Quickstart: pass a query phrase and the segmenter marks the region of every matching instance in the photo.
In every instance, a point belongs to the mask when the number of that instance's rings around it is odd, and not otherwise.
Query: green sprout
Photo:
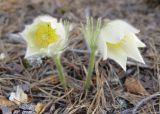
[[[84,35],[86,42],[90,50],[89,66],[88,69],[87,76],[85,82],[85,86],[84,86],[86,90],[89,89],[91,82],[91,76],[93,71],[95,59],[95,54],[98,46],[97,45],[98,40],[98,36],[100,32],[101,28],[101,19],[98,19],[96,23],[96,27],[94,24],[94,22],[93,18],[91,18],[87,17],[86,21],[86,25],[84,26],[82,23],[82,31]]]

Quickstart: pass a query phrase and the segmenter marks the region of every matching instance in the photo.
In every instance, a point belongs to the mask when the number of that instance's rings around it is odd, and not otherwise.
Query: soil
[[[35,114],[36,106],[44,114],[131,114],[133,111],[136,114],[160,114],[159,106],[160,108],[160,50],[160,4],[159,0],[44,0],[0,0],[0,54],[5,53],[5,59],[0,61],[0,114]],[[138,37],[146,44],[146,48],[140,49],[145,62],[145,64],[138,63],[129,59],[127,66],[127,71],[125,72],[113,60],[102,61],[97,56],[95,63],[92,80],[93,83],[91,89],[86,93],[83,88],[84,82],[86,75],[86,70],[88,63],[89,54],[82,34],[80,28],[81,27],[80,23],[85,23],[86,16],[91,16],[95,19],[102,18],[103,20],[108,19],[112,20],[117,19],[122,19],[133,25],[140,30]],[[67,50],[63,53],[61,58],[68,85],[70,85],[69,89],[65,91],[59,82],[57,75],[57,71],[54,62],[49,58],[44,58],[41,64],[35,61],[31,65],[24,57],[26,49],[26,43],[24,42],[19,34],[24,29],[25,25],[30,24],[38,15],[50,15],[59,19],[68,19],[74,26],[70,36],[70,42],[69,46],[71,50]],[[15,91],[17,85],[20,85],[29,97],[28,103],[23,103],[19,105],[15,104],[10,104],[8,99],[11,92]],[[84,52],[80,52],[79,50],[85,50]]]

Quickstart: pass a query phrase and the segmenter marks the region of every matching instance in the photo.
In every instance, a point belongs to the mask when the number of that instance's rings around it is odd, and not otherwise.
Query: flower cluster
[[[106,23],[102,27],[101,20],[100,18],[96,23],[96,26],[94,26],[95,22],[94,24],[93,18],[87,18],[86,24],[84,26],[82,23],[82,31],[87,44],[90,50],[90,56],[88,72],[86,81],[85,85],[85,89],[89,87],[92,73],[94,67],[95,55],[99,52],[104,61],[108,58],[115,60],[123,69],[125,71],[126,71],[126,67],[127,59],[128,57],[133,59],[139,62],[144,63],[144,61],[138,49],[138,48],[143,47],[145,47],[145,44],[139,40],[136,34],[139,33],[139,30],[135,28],[131,25],[124,21],[120,20],[116,20],[110,21]],[[67,21],[63,22],[61,21],[57,21],[57,19],[47,15],[43,16],[40,16],[35,19],[31,25],[27,25],[24,30],[21,34],[26,42],[27,42],[27,50],[25,56],[25,58],[29,58],[35,56],[41,57],[41,58],[46,56],[48,57],[52,57],[55,61],[60,79],[61,82],[65,88],[67,87],[61,63],[60,58],[61,53],[65,51],[65,50],[68,45],[69,24]]]

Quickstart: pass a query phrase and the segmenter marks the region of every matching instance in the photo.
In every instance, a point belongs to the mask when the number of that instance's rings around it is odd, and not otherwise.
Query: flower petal
[[[55,23],[57,23],[57,19],[52,17],[48,15],[44,15],[42,16],[38,16],[34,21],[34,23],[41,22]]]
[[[122,67],[124,71],[126,71],[126,67],[127,57],[126,53],[120,48],[116,48],[108,47],[108,56],[109,58],[114,60]]]
[[[67,42],[63,42],[65,41],[62,39],[54,43],[49,45],[48,50],[48,54],[46,54],[50,57],[53,57],[53,55],[62,53],[67,45]],[[67,40],[66,39],[66,41],[67,41]]]
[[[139,39],[134,33],[133,36],[134,41],[135,40],[137,47],[146,47],[146,45],[141,41]]]
[[[122,46],[121,44],[122,49],[126,52],[127,56],[139,62],[144,63],[144,61],[140,53],[136,44],[135,39],[131,38],[133,37],[129,37],[125,39],[127,40],[126,41]]]
[[[99,38],[98,41],[98,49],[104,61],[105,60],[107,59],[107,47],[106,43],[103,38]]]
[[[47,49],[42,48],[44,49],[39,49],[34,47],[30,47],[28,46],[26,51],[25,58],[28,58],[34,56],[44,57],[46,55]]]
[[[56,32],[60,37],[60,39],[65,39],[66,37],[65,28],[64,30],[64,25],[62,23],[58,23],[56,24],[52,23],[51,25],[53,29],[54,28],[56,31]]]
[[[124,31],[123,30],[119,28],[119,30],[116,29],[118,28],[111,25],[113,24],[107,24],[107,26],[101,29],[100,36],[100,38],[105,38],[105,41],[108,42],[113,43],[117,43],[124,35]]]
[[[132,33],[138,33],[139,31],[139,30],[135,28],[131,25],[124,21],[120,20],[115,20],[110,22],[103,28],[102,29],[100,35],[100,37],[105,37],[106,42],[112,43],[116,43],[120,41],[124,36],[125,34]]]

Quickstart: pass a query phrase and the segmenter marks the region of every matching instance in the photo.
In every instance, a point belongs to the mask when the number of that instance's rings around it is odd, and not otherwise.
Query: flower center
[[[125,37],[121,39],[121,40],[116,43],[113,43],[107,42],[106,45],[111,48],[118,48],[123,44],[124,44],[126,40],[126,35]]]
[[[56,29],[53,29],[49,23],[40,23],[37,28],[35,34],[34,42],[36,45],[37,46],[41,48],[47,48],[49,44],[56,42],[58,40],[58,36],[55,30]]]

